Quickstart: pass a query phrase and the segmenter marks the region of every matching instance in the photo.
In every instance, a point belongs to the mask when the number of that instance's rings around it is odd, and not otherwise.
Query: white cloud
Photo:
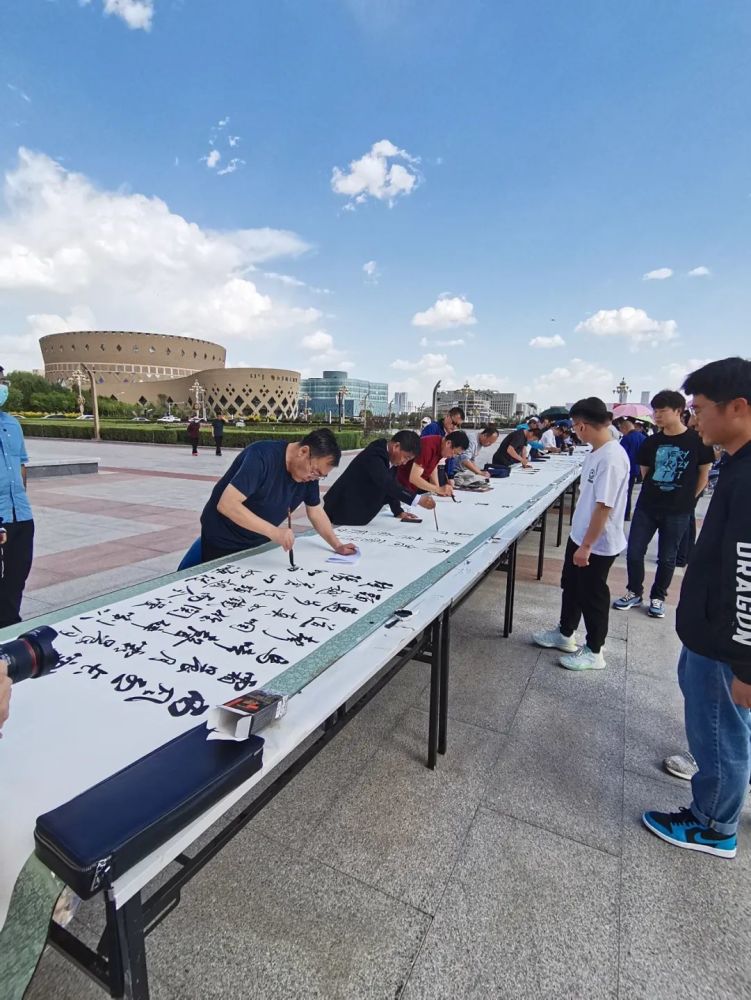
[[[394,392],[407,392],[410,398],[417,406],[422,402],[431,402],[433,385],[440,379],[444,385],[453,387],[456,380],[455,370],[449,361],[447,355],[440,353],[427,353],[415,361],[398,359],[391,364],[392,369],[405,374],[404,378],[389,382],[389,391],[392,396]]]
[[[366,277],[365,276],[366,283],[377,285],[381,274],[378,269],[377,263],[375,260],[371,260],[362,265],[362,270]]]
[[[19,87],[11,83],[7,83],[7,88],[25,102],[28,103],[32,103],[31,98]]]
[[[409,361],[401,359],[396,359],[391,365],[392,369],[403,371],[418,371],[424,368],[431,369],[444,367],[448,365],[448,357],[444,354],[425,353],[417,361]]]
[[[113,15],[123,20],[128,27],[134,30],[140,29],[146,31],[151,29],[154,13],[154,0],[103,0],[103,11],[105,15]],[[80,6],[88,6],[92,0],[79,0]]]
[[[556,404],[563,405],[586,396],[597,395],[607,403],[612,399],[615,382],[613,373],[603,366],[574,357],[564,366],[557,367],[547,373],[537,376],[534,380],[532,390],[532,400],[543,406]]]
[[[325,352],[333,348],[333,337],[328,333],[322,330],[318,330],[302,338],[301,345],[304,349],[319,352]]]
[[[688,272],[688,276],[695,277],[701,277],[710,276],[711,272],[709,268],[705,266],[701,265],[692,269]]]
[[[223,176],[233,173],[247,162],[245,160],[238,158],[232,158],[224,168],[218,171],[218,176]]]
[[[441,347],[450,347],[465,346],[466,342],[464,338],[460,338],[445,340],[437,340],[431,341],[426,337],[422,337],[419,342],[419,346],[425,348],[432,346]]]
[[[214,169],[219,163],[221,159],[221,154],[217,149],[212,149],[207,156],[203,157],[201,161],[206,162],[208,169]]]
[[[307,289],[315,294],[328,295],[334,294],[330,289],[308,285],[307,283],[291,275],[275,272],[263,272],[263,276],[269,279],[278,281],[289,287],[302,288]]]
[[[309,247],[296,233],[266,228],[217,232],[205,229],[173,212],[162,200],[135,193],[99,190],[83,175],[69,172],[47,156],[21,148],[17,166],[6,174],[3,194],[5,205],[0,211],[0,286],[4,291],[4,316],[0,334],[19,334],[28,315],[27,332],[36,333],[41,321],[47,331],[61,320],[64,327],[86,309],[87,325],[100,329],[142,329],[231,341],[234,337],[243,343],[320,320],[319,309],[292,306],[260,291],[245,275],[264,261],[301,254]],[[38,350],[26,350],[26,366],[39,367]]]
[[[552,349],[566,346],[565,345],[565,340],[558,334],[551,336],[540,336],[530,339],[528,346],[537,349]]]
[[[664,386],[661,387],[680,389],[687,376],[692,372],[717,359],[713,358],[692,358],[685,362],[674,362],[662,368],[661,370],[664,376]]]
[[[230,150],[236,148],[242,140],[240,135],[227,135],[225,131],[230,122],[230,116],[226,115],[210,128],[208,142],[210,149],[207,155],[201,158],[201,161],[206,163],[209,169],[215,169],[222,159],[223,154],[218,147],[223,146]],[[234,173],[246,164],[245,160],[238,157],[230,157],[225,166],[217,171],[217,176],[226,176]]]
[[[452,327],[472,325],[477,322],[474,312],[474,305],[462,296],[450,296],[445,293],[437,299],[434,305],[422,312],[417,312],[412,319],[412,325],[419,327],[429,327],[435,329],[444,329]]]
[[[657,280],[659,281],[668,279],[674,275],[673,269],[667,267],[663,267],[648,272],[643,275],[643,280]]]
[[[419,159],[410,155],[406,150],[400,149],[388,140],[384,139],[374,143],[370,150],[359,159],[351,161],[348,172],[334,166],[331,179],[331,187],[334,192],[348,198],[347,208],[353,209],[356,205],[364,203],[370,197],[380,201],[387,201],[391,207],[399,196],[408,196],[418,186],[422,178],[417,169]]]
[[[490,389],[504,391],[509,387],[511,381],[508,377],[500,376],[490,373],[479,373],[469,376],[465,379],[473,389]]]
[[[227,140],[230,147],[233,148],[237,147],[241,141],[241,137],[238,135],[229,135]]]
[[[576,332],[588,333],[597,336],[615,336],[629,340],[635,349],[644,343],[655,347],[658,343],[674,340],[678,335],[676,322],[671,319],[662,321],[653,319],[642,309],[629,306],[625,306],[618,309],[600,310],[586,320],[579,323],[576,327]]]

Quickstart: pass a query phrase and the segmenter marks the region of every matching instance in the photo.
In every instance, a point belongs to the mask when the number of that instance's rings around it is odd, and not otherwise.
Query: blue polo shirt
[[[245,529],[218,512],[217,505],[226,487],[230,484],[246,497],[243,504],[249,511],[276,526],[283,522],[289,511],[293,511],[303,502],[308,506],[316,506],[321,502],[318,481],[298,483],[289,474],[286,467],[286,441],[264,441],[251,444],[240,453],[214,488],[201,516],[202,535],[213,548],[231,553],[265,544],[270,540],[265,536]]]
[[[21,466],[28,464],[29,460],[21,427],[17,419],[4,411],[0,411],[0,515],[5,523],[33,520],[33,515],[21,474]]]

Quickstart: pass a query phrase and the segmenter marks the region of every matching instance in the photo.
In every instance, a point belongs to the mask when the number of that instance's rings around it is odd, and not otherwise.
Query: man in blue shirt
[[[618,429],[621,433],[620,443],[626,451],[630,461],[630,473],[625,520],[630,522],[631,516],[632,495],[634,485],[641,480],[640,466],[637,460],[638,453],[647,438],[643,432],[637,429],[634,421],[628,417],[623,417],[618,422]]]
[[[0,628],[21,622],[20,610],[24,587],[31,567],[33,554],[34,523],[30,504],[26,492],[26,467],[29,461],[25,446],[22,429],[17,419],[2,410],[8,399],[9,384],[0,367]]]
[[[270,541],[277,543],[287,552],[294,546],[294,535],[287,522],[291,513],[304,501],[311,525],[336,553],[348,556],[356,551],[355,545],[341,544],[320,502],[318,480],[325,477],[340,461],[341,450],[333,434],[326,428],[310,432],[301,442],[261,441],[250,445],[241,452],[214,488],[201,516],[202,561],[207,561],[259,546]]]

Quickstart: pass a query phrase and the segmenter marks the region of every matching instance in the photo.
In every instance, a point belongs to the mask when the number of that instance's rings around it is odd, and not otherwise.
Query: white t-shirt
[[[620,441],[622,436],[619,430],[612,424],[610,424],[609,429],[611,437],[616,441]]]
[[[597,503],[604,503],[611,511],[604,530],[592,547],[593,555],[614,556],[623,551],[627,543],[623,528],[624,523],[630,465],[625,449],[614,440],[587,454],[582,465],[580,493],[574,515],[570,536],[577,545],[581,545]]]
[[[550,427],[544,431],[541,440],[542,448],[557,448],[557,443],[554,431]]]

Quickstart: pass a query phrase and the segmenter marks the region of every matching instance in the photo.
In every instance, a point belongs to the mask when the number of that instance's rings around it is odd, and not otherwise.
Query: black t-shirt
[[[212,421],[213,436],[218,437],[223,436],[224,426],[225,421],[220,418],[215,418]]]
[[[711,447],[704,445],[698,433],[690,428],[681,434],[672,436],[659,432],[647,438],[637,453],[637,464],[649,468],[640,493],[638,504],[656,512],[671,513],[690,513],[694,508],[699,466],[713,463],[714,455]]]
[[[526,436],[523,429],[516,429],[504,438],[494,455],[493,454],[492,465],[503,465],[510,466],[517,461],[508,455],[508,448],[513,447],[520,456],[527,444]]]

